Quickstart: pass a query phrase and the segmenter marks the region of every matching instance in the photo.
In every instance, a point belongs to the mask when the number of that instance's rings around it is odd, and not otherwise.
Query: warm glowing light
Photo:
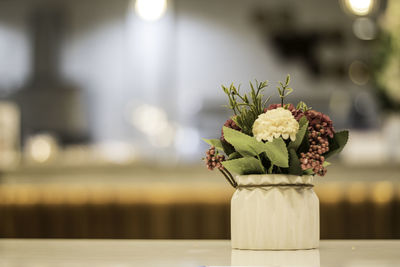
[[[162,134],[164,130],[168,128],[168,122],[167,115],[164,110],[155,106],[150,105],[146,104],[143,104],[134,109],[131,115],[131,123],[144,133],[150,136],[154,136],[160,134]]]
[[[364,16],[368,14],[372,11],[374,4],[374,0],[345,0],[345,3],[348,9],[354,14],[360,16]]]
[[[361,182],[355,182],[349,185],[347,193],[349,201],[354,204],[358,204],[362,203],[366,200],[368,191],[367,192],[367,188],[365,184]]]
[[[167,6],[167,0],[136,0],[135,7],[135,9],[137,13],[142,19],[150,21],[154,21],[159,19],[162,17],[166,10]]]
[[[43,163],[49,160],[55,152],[56,148],[56,143],[53,137],[49,135],[45,134],[40,134],[30,138],[27,143],[28,149],[28,153],[31,159],[39,163]]]
[[[101,159],[111,163],[118,164],[126,164],[134,161],[136,157],[136,152],[134,146],[130,143],[118,141],[107,141],[102,143],[97,146],[98,155]]]
[[[153,146],[163,148],[168,147],[173,143],[175,136],[175,130],[173,126],[172,125],[168,125],[163,131],[156,135],[148,138],[150,142]]]
[[[381,204],[387,203],[392,200],[392,199],[394,196],[394,191],[393,184],[387,181],[383,181],[385,182],[378,182],[373,189],[372,193],[372,197],[374,201],[375,202]]]
[[[343,197],[344,197],[343,193],[344,191],[341,185],[337,183],[332,183],[332,182],[327,185],[320,186],[318,190],[317,191],[319,197],[320,195],[320,201],[323,203],[330,204],[334,204],[339,202],[342,201]]]
[[[157,147],[169,147],[173,143],[175,136],[175,128],[172,122],[169,121],[166,112],[162,109],[156,106],[145,104],[143,104],[135,108],[131,107],[128,111],[128,118],[131,123],[138,129],[145,134],[146,134],[151,144]]]

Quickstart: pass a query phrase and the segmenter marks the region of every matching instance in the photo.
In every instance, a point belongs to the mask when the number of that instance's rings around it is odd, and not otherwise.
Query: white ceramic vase
[[[275,174],[268,174],[264,175],[249,175],[237,176],[236,180],[238,184],[238,186],[231,200],[231,240],[232,248],[237,249],[268,250],[284,250],[307,249],[317,248],[319,244],[319,200],[312,187],[312,176],[279,175]]]

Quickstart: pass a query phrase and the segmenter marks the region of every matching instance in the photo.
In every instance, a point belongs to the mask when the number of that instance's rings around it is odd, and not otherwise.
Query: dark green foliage
[[[249,95],[240,93],[240,85],[236,88],[232,83],[228,89],[228,87],[222,86],[223,91],[227,94],[229,101],[229,108],[233,111],[236,116],[232,118],[235,122],[241,129],[242,132],[248,135],[252,136],[252,127],[254,122],[258,117],[258,116],[264,112],[264,109],[269,99],[263,100],[262,92],[268,85],[267,81],[261,82],[255,81],[255,86],[250,81],[250,91]]]
[[[229,156],[231,153],[235,152],[234,148],[230,145],[228,143],[224,142],[219,139],[207,139],[203,138],[203,140],[211,146],[213,146],[220,151],[222,151],[227,155]]]
[[[234,152],[230,154],[228,158],[228,160],[236,159],[241,158],[242,158],[242,155],[238,152]]]
[[[294,148],[290,148],[289,151],[289,167],[288,172],[289,174],[298,175],[302,175],[303,171],[301,167],[301,164],[297,154]]]
[[[296,140],[289,143],[288,148],[291,149],[291,148],[295,150],[296,152],[302,143],[304,138],[306,135],[308,125],[308,121],[306,117],[304,116],[300,119],[299,124],[299,130],[296,135]]]
[[[297,150],[298,153],[303,153],[301,152],[306,153],[309,149],[310,145],[308,137],[309,132],[308,129],[307,129],[304,136],[306,137],[304,138],[303,138],[302,142]]]
[[[228,107],[233,111],[234,115],[222,129],[223,133],[221,139],[202,139],[219,151],[223,151],[226,155],[221,163],[223,167],[219,166],[219,170],[233,187],[237,186],[236,182],[231,173],[235,173],[239,175],[256,174],[267,174],[316,175],[314,174],[324,175],[326,171],[322,173],[315,171],[315,157],[312,157],[312,168],[309,168],[311,163],[307,163],[304,159],[305,155],[300,153],[307,153],[316,149],[315,143],[310,147],[310,143],[315,137],[314,131],[309,137],[310,132],[309,127],[313,130],[315,120],[308,118],[309,114],[320,113],[313,110],[303,102],[299,102],[296,108],[289,104],[284,105],[284,100],[294,90],[289,87],[290,79],[289,74],[286,78],[285,83],[279,82],[278,91],[281,101],[281,105],[277,104],[271,105],[270,109],[281,107],[288,109],[299,123],[299,129],[293,142],[289,139],[285,140],[279,137],[267,142],[261,141],[257,141],[252,132],[252,128],[255,121],[266,109],[266,104],[269,99],[263,100],[263,91],[268,85],[267,81],[261,82],[255,81],[255,84],[250,82],[250,92],[241,95],[240,86],[236,87],[232,84],[228,87],[222,86],[223,90],[228,97],[229,101]],[[330,163],[323,160],[341,151],[346,144],[348,139],[348,131],[343,131],[334,134],[332,139],[325,137],[323,145],[319,154],[326,152],[329,140],[329,151],[324,154],[321,158],[323,167],[327,167]],[[332,127],[330,119],[328,123]],[[330,131],[329,136],[332,136]]]
[[[297,104],[296,109],[299,110],[300,110],[304,112],[308,110],[311,110],[312,108],[313,107],[308,107],[306,103],[302,101],[301,101]]]
[[[235,152],[235,151],[234,147],[225,141],[221,141],[222,146],[223,148],[223,152],[224,150],[225,154],[229,156],[231,154]]]
[[[343,131],[335,133],[333,138],[331,139],[329,139],[329,151],[326,153],[324,155],[325,158],[328,158],[342,151],[348,140],[349,134],[350,133],[346,130],[344,131]]]
[[[244,157],[260,157],[260,154],[265,153],[269,159],[274,165],[282,167],[288,167],[288,154],[285,142],[280,138],[276,138],[271,142],[258,142],[256,139],[238,131],[231,129],[227,127],[223,127],[224,134],[225,138],[229,143],[233,145],[236,151],[240,153]]]
[[[284,100],[289,94],[293,92],[293,89],[289,87],[290,79],[290,75],[288,74],[285,81],[285,84],[284,84],[281,82],[279,82],[280,86],[277,87],[279,95],[281,99],[281,107],[284,107]]]

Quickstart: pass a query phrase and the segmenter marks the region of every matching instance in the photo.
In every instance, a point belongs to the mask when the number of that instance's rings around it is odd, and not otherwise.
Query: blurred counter
[[[206,266],[283,266],[312,267],[361,266],[373,267],[382,266],[390,267],[399,266],[400,260],[398,253],[400,246],[400,240],[321,240],[319,249],[288,251],[263,251],[237,250],[231,249],[229,240],[42,240],[38,239],[32,240],[23,240],[5,239],[0,241],[0,266],[7,266],[151,266],[171,266],[175,267]]]

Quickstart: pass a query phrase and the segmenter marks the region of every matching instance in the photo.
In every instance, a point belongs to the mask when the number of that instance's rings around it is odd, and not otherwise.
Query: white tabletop
[[[232,250],[229,241],[223,240],[53,240],[1,239],[0,244],[0,266],[146,266],[277,266],[312,266],[359,267],[378,266],[383,267],[400,266],[400,240],[373,241],[350,240],[320,241],[320,249],[299,251],[254,251]]]

